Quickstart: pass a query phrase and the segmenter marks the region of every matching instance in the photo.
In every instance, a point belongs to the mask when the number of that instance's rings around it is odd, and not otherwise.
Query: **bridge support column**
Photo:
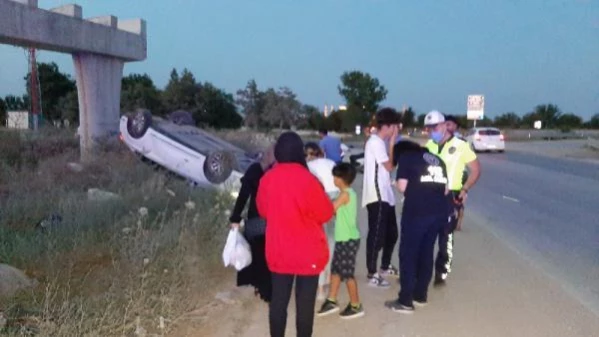
[[[79,115],[80,125],[79,132],[81,156],[81,161],[88,161],[92,159],[95,151],[100,143],[112,138],[116,140],[119,132],[121,83],[124,65],[124,61],[117,58],[88,53],[74,53],[73,57],[75,68],[79,105]]]

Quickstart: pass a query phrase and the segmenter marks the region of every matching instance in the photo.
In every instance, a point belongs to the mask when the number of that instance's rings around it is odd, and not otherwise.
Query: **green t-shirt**
[[[336,213],[335,230],[335,242],[343,242],[351,240],[355,240],[360,238],[360,234],[357,221],[357,196],[355,192],[352,188],[348,188],[344,191],[349,194],[349,202],[338,209]]]
[[[451,190],[460,190],[463,186],[463,173],[467,164],[476,159],[477,157],[473,150],[471,148],[468,143],[456,137],[453,137],[445,144],[444,144],[439,154],[439,145],[430,140],[425,145],[428,150],[432,153],[439,156],[445,163],[447,170],[447,174],[449,182],[448,187]]]

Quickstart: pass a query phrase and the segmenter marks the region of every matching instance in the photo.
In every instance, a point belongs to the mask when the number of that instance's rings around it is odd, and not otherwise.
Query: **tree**
[[[595,129],[599,129],[599,113],[594,115],[593,115],[589,121],[588,124],[589,127]]]
[[[237,111],[233,96],[216,87],[208,82],[206,82],[200,85],[199,91],[196,97],[196,102],[197,108],[193,114],[194,118],[200,125],[209,126],[219,129],[224,128],[239,128],[242,124],[243,120],[241,116]]]
[[[562,114],[560,110],[557,105],[551,104],[540,105],[536,106],[533,112],[536,117],[542,122],[543,128],[553,128],[557,126],[558,120],[561,114]]]
[[[171,72],[170,79],[162,95],[164,108],[166,109],[166,112],[170,112],[181,109],[194,113],[194,108],[196,108],[196,99],[195,97],[198,92],[198,87],[195,78],[191,72],[185,68],[181,76],[180,77],[175,68]]]
[[[368,114],[363,111],[360,107],[354,105],[350,105],[347,110],[343,111],[339,111],[339,115],[341,122],[340,130],[344,132],[354,132],[356,125],[365,125],[369,122],[368,118]]]
[[[417,118],[417,125],[421,127],[424,125],[424,121],[426,116],[426,114],[419,114]]]
[[[56,120],[61,118],[61,113],[57,107],[58,102],[60,99],[76,89],[75,81],[67,74],[61,73],[56,63],[52,62],[53,63],[37,63],[37,69],[40,85],[42,113],[50,120]],[[29,71],[25,77],[27,94],[30,94],[30,79],[31,75]]]
[[[338,88],[339,94],[345,98],[348,108],[351,106],[355,106],[362,109],[365,114],[374,114],[378,108],[380,102],[381,102],[385,99],[388,92],[386,88],[380,84],[378,79],[373,77],[369,74],[358,71],[353,71],[349,72],[345,72],[340,76],[341,84]]]
[[[71,123],[79,123],[79,111],[78,94],[76,90],[73,90],[62,97],[58,100],[56,109],[61,113],[61,120],[67,120]]]
[[[564,130],[566,129],[579,128],[582,126],[583,122],[582,118],[572,113],[567,113],[559,116],[557,120],[557,126],[562,129]]]
[[[402,114],[402,123],[404,128],[413,127],[416,123],[416,115],[412,107],[408,107]]]
[[[121,112],[128,112],[133,111],[138,108],[142,108],[149,109],[153,114],[162,115],[165,113],[161,100],[161,94],[154,84],[151,78],[146,74],[131,74],[122,78],[121,99]]]
[[[524,128],[532,128],[534,125],[535,121],[540,120],[540,117],[534,112],[530,112],[522,116],[520,125]],[[546,127],[545,123],[544,125],[543,123],[542,127]]]
[[[264,95],[258,88],[256,82],[252,79],[247,84],[245,88],[237,91],[237,98],[236,103],[242,107],[242,110],[245,116],[245,126],[255,128],[260,127],[262,118],[261,116],[264,106]]]
[[[7,111],[5,103],[3,99],[1,97],[0,99],[0,121],[1,125],[4,125],[5,122],[7,117]]]
[[[281,129],[285,127],[289,127],[295,125],[300,112],[301,104],[297,101],[296,96],[288,87],[283,87],[276,91],[272,88],[269,88],[264,94],[264,106],[261,115],[261,120],[263,124],[269,127],[277,127]]]
[[[6,111],[28,111],[29,109],[29,97],[28,95],[24,95],[20,97],[12,95],[9,95],[5,97],[4,102],[6,109]]]
[[[515,113],[513,112],[509,112],[495,117],[494,121],[494,125],[498,127],[509,128],[515,128],[519,127],[522,122],[520,117]]]
[[[299,115],[296,124],[297,127],[301,129],[306,129],[317,130],[324,127],[324,116],[322,115],[317,107],[310,105],[302,105],[300,109]]]

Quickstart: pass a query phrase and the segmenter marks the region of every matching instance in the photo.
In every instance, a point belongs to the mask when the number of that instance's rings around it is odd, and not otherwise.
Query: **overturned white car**
[[[246,170],[257,158],[241,149],[211,134],[201,130],[191,125],[186,125],[154,116],[147,110],[141,109],[130,115],[122,116],[120,120],[120,138],[129,149],[141,157],[157,164],[193,183],[203,186],[213,186],[229,192],[234,196],[238,193],[240,186],[240,179]]]

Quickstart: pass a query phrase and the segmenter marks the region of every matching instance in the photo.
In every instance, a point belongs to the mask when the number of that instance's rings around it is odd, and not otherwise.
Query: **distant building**
[[[13,129],[29,129],[32,124],[33,124],[33,120],[31,114],[27,111],[8,111],[7,114],[6,127]]]

